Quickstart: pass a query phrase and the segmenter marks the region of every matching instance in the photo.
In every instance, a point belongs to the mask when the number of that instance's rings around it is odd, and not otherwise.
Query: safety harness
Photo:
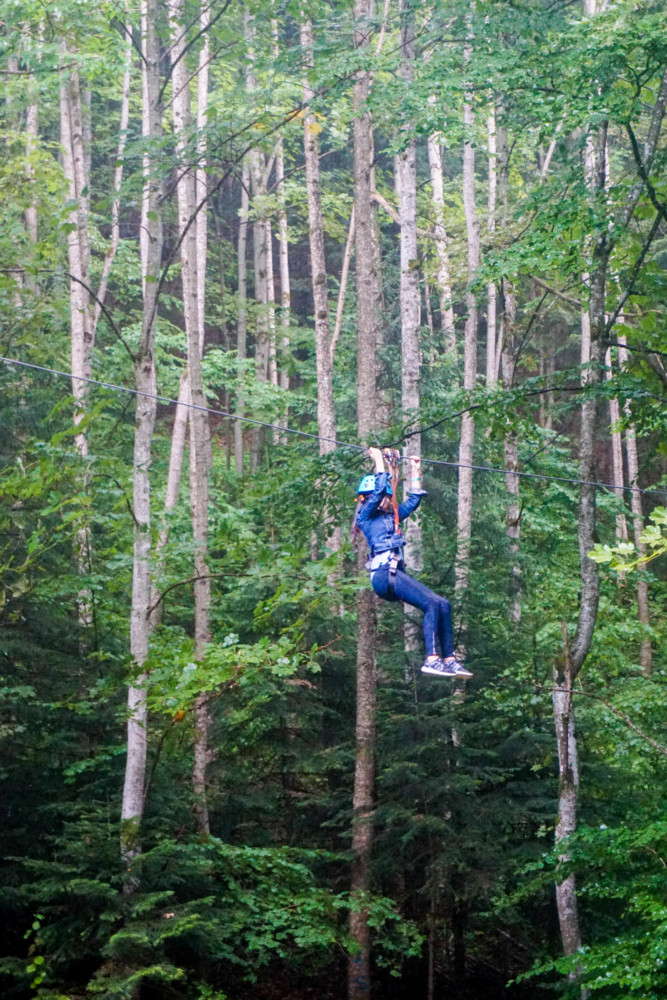
[[[400,454],[396,449],[386,448],[382,453],[388,465],[392,490],[392,504],[394,520],[394,531],[398,532],[400,528],[398,500],[399,477],[400,479],[399,464]],[[391,600],[395,598],[395,582],[398,566],[401,559],[400,552],[393,550],[388,565],[388,593]]]

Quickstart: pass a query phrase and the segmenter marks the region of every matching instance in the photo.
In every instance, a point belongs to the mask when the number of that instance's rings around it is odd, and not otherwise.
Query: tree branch
[[[643,264],[647,253],[658,231],[662,219],[662,215],[659,211],[656,216],[649,234],[634,265],[626,288],[620,297],[616,306],[610,316],[605,325],[605,337],[609,334],[615,323],[628,298],[632,293],[635,282]]]

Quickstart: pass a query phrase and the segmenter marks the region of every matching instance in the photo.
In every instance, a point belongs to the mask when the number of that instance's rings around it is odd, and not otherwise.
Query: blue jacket
[[[394,549],[401,549],[405,544],[405,538],[401,530],[395,531],[393,512],[383,513],[378,509],[386,490],[388,476],[386,472],[376,475],[375,488],[357,515],[356,522],[361,529],[368,542],[372,556]],[[399,520],[403,521],[415,511],[426,491],[416,490],[411,492],[406,500],[399,505]]]

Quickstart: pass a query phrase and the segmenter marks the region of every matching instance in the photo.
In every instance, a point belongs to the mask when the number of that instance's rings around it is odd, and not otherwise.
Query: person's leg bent
[[[398,570],[395,577],[394,591],[397,599],[418,608],[424,612],[423,630],[427,656],[438,656],[437,642],[439,630],[439,603],[441,599],[431,590],[401,570]]]

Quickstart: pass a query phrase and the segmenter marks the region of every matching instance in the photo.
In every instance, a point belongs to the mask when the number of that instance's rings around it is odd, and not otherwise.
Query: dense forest
[[[661,0],[310,0],[0,0],[0,638],[0,993],[9,1000],[362,1000],[538,1000],[549,997],[658,1000],[667,996],[667,662],[662,634],[667,614],[667,24]],[[425,676],[421,613],[379,598],[368,583],[366,544],[351,532],[360,478],[372,472],[368,448],[396,448],[401,495],[420,459],[426,498],[405,525],[408,572],[451,603],[457,654],[472,678]]]

